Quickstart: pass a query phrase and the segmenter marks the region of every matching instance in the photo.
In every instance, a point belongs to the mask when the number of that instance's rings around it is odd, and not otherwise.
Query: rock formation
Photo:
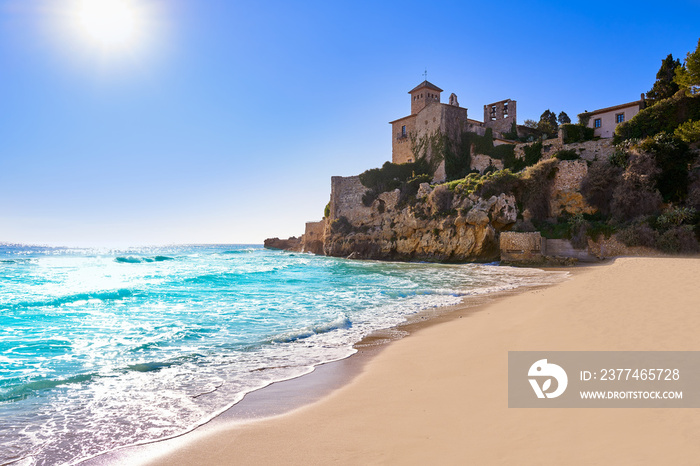
[[[282,239],[275,237],[275,238],[264,239],[264,247],[267,249],[276,249],[294,251],[301,252],[301,238],[291,237],[287,239]]]
[[[359,222],[342,216],[331,220],[328,225],[324,245],[324,254],[332,256],[365,259],[454,262],[498,260],[499,256],[497,233],[515,223],[517,214],[514,196],[502,194],[484,200],[473,195],[462,197],[455,195],[443,185],[432,188],[425,182],[420,187],[415,202],[399,202],[399,190],[381,194],[371,205],[369,215]]]

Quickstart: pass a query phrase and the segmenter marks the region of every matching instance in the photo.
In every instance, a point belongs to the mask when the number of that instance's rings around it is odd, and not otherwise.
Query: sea
[[[74,464],[120,447],[176,436],[194,429],[231,407],[251,391],[311,372],[318,365],[348,357],[356,351],[353,345],[377,330],[392,328],[408,320],[460,303],[466,297],[547,284],[562,280],[566,274],[491,264],[445,265],[441,264],[358,261],[263,249],[256,245],[191,245],[121,249],[66,248],[0,244],[0,465],[41,465]]]

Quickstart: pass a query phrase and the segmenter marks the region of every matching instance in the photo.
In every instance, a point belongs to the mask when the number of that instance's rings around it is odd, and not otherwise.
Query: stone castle
[[[475,133],[483,136],[488,128],[492,128],[495,145],[507,143],[502,134],[512,131],[515,125],[517,131],[517,104],[515,100],[508,99],[484,105],[484,122],[468,118],[468,109],[459,105],[457,95],[452,93],[447,104],[441,103],[441,94],[443,90],[426,80],[408,92],[411,97],[411,114],[390,122],[392,126],[392,162],[397,164],[414,162],[413,146],[415,141],[439,132],[451,139],[456,138],[464,131]],[[444,167],[438,167],[436,174],[436,181],[444,180]],[[526,128],[520,127],[519,132],[526,132]]]
[[[359,176],[334,176],[331,180],[331,194],[326,216],[319,222],[308,222],[301,238],[265,240],[266,247],[295,250],[333,256],[370,259],[452,261],[497,260],[500,252],[503,259],[517,261],[518,257],[544,254],[546,242],[534,238],[523,246],[504,234],[499,248],[500,233],[508,230],[516,220],[518,209],[512,196],[500,195],[485,199],[473,197],[459,200],[455,195],[449,208],[458,213],[438,220],[429,218],[440,207],[439,197],[444,195],[440,186],[423,183],[417,196],[422,201],[418,206],[406,207],[399,202],[399,189],[382,193],[370,206],[362,200],[368,189],[361,182]],[[392,130],[392,162],[398,164],[415,162],[415,143],[423,138],[439,133],[454,141],[465,131],[483,136],[489,131],[493,137],[493,145],[509,144],[514,146],[514,157],[525,158],[524,150],[529,144],[506,138],[527,138],[533,134],[531,128],[517,125],[517,104],[515,100],[507,99],[484,105],[483,121],[468,119],[468,109],[460,106],[456,95],[451,93],[447,104],[441,102],[442,89],[426,80],[408,92],[411,99],[411,114],[390,122]],[[555,216],[564,210],[572,214],[588,209],[579,191],[581,181],[587,172],[587,162],[609,156],[613,151],[611,141],[607,139],[566,144],[561,130],[559,137],[542,141],[542,156],[545,160],[560,150],[576,151],[581,160],[560,162],[553,181],[549,204],[551,214]],[[482,173],[487,169],[503,169],[503,161],[481,153],[472,144],[470,168]],[[436,169],[433,183],[440,183],[446,179],[443,160]],[[553,242],[546,247],[547,253],[559,255],[553,250],[559,243]],[[565,255],[573,258],[573,252],[569,251]],[[588,257],[588,252],[582,252],[582,258]]]

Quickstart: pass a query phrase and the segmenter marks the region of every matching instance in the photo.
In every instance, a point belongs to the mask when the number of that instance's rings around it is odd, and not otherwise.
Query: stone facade
[[[411,108],[412,114],[389,123],[392,125],[392,163],[407,163],[415,161],[415,156],[411,143],[425,137],[435,135],[438,131],[451,137],[456,137],[459,133],[467,128],[467,109],[458,106],[456,96],[452,99],[453,104],[440,104],[440,89],[426,81],[408,93],[411,95]]]
[[[518,232],[502,232],[499,241],[501,260],[507,262],[532,262],[534,263],[543,261],[543,244],[544,240],[539,232],[526,233]]]
[[[411,114],[416,115],[423,109],[432,103],[440,102],[441,93],[443,90],[426,80],[407,93],[411,94]]]
[[[367,188],[360,182],[359,176],[343,177],[334,175],[331,179],[330,211],[329,222],[344,217],[354,224],[362,224],[368,220],[371,212],[369,208],[364,206],[362,201],[363,195],[367,192]]]
[[[305,232],[302,236],[301,247],[301,252],[310,252],[316,254],[323,255],[323,247],[326,224],[325,218],[324,220],[317,222],[307,222],[305,226]]]
[[[550,202],[550,215],[553,217],[559,217],[563,212],[567,212],[573,215],[583,213],[589,214],[594,213],[596,209],[587,204],[583,196],[580,191],[582,181],[588,172],[588,166],[586,160],[565,160],[559,162],[557,170],[552,184]]]
[[[516,121],[516,101],[509,99],[492,104],[488,108],[496,107],[496,117],[492,120],[489,112],[489,120],[484,122],[469,119],[467,109],[459,106],[456,94],[451,95],[449,104],[440,103],[440,98],[442,90],[428,81],[425,81],[409,92],[411,96],[411,115],[389,122],[392,126],[392,163],[403,163],[414,162],[416,156],[413,152],[412,141],[418,141],[424,137],[434,135],[439,131],[450,138],[457,138],[461,132],[466,131],[473,132],[483,136],[487,128],[492,128],[498,137],[501,132],[506,132],[511,130],[512,123]],[[438,176],[435,181],[441,181]]]
[[[481,154],[473,154],[471,158],[470,167],[473,170],[478,170],[482,175],[486,169],[490,167],[494,167],[499,170],[502,170],[504,167],[503,161],[489,157],[489,156]]]
[[[563,239],[546,239],[544,251],[545,255],[552,258],[572,258],[582,262],[593,262],[597,260],[596,257],[589,253],[588,248],[584,249],[578,249],[574,248],[569,240]]]
[[[484,125],[489,128],[492,128],[494,132],[503,133],[511,131],[513,124],[517,122],[516,109],[516,101],[509,99],[485,105],[484,106]]]
[[[411,136],[416,134],[416,115],[411,115],[391,122],[392,128],[392,163],[406,163],[413,162],[415,157],[412,151]]]
[[[564,145],[561,138],[554,138],[543,141],[542,158],[550,158],[557,152],[561,150],[574,150],[583,159],[588,161],[601,160],[605,160],[613,154],[615,150],[611,139],[603,139],[567,144]],[[518,158],[524,158],[524,147],[534,143],[529,142],[527,143],[519,143],[515,145],[515,156]]]

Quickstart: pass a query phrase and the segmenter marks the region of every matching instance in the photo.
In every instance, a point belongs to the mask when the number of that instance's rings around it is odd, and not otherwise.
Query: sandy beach
[[[218,464],[684,464],[697,464],[700,453],[700,411],[695,409],[508,409],[507,377],[508,351],[700,350],[700,258],[620,258],[609,264],[577,270],[572,279],[560,284],[498,299],[476,309],[467,309],[449,321],[427,327],[389,345],[361,369],[361,373],[345,385],[317,401],[283,415],[239,423],[232,423],[181,437],[150,463],[163,465]]]

